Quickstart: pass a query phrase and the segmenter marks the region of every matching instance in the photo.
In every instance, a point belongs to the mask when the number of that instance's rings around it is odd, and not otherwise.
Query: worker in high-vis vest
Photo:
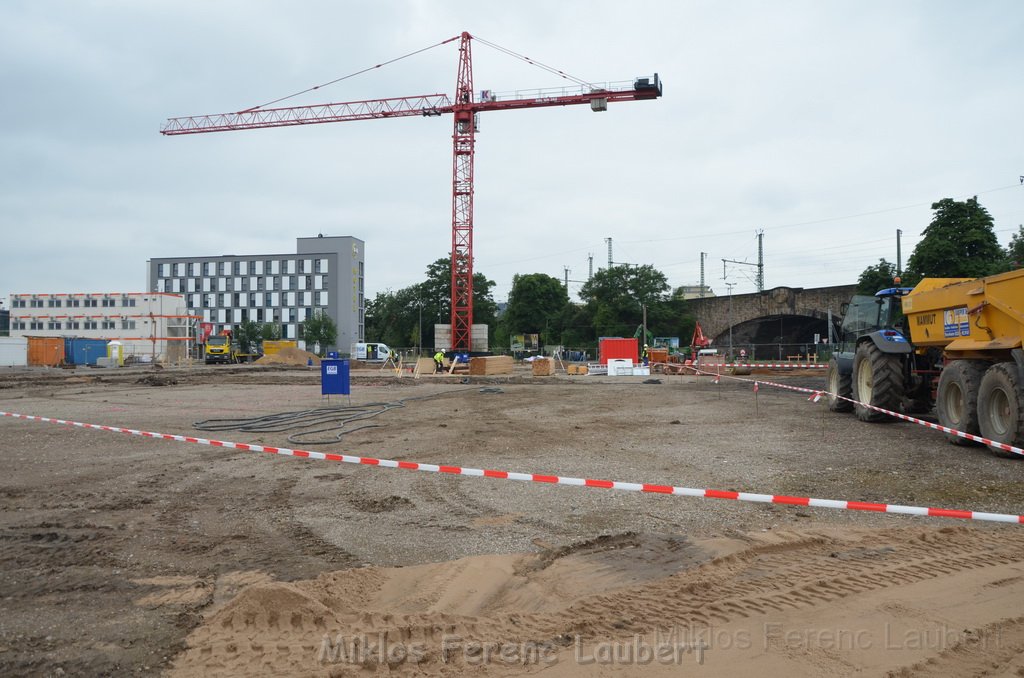
[[[434,354],[433,359],[435,363],[435,373],[443,372],[444,368],[444,355],[443,351],[439,350]]]

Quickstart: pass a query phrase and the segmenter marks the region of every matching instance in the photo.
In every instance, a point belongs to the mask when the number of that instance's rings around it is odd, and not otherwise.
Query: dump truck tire
[[[853,402],[841,398],[852,398],[852,374],[842,375],[836,358],[830,358],[826,374],[826,387],[827,391],[826,398],[829,410],[835,412],[849,412],[853,410]]]
[[[893,421],[892,417],[858,403],[863,403],[891,411],[899,411],[904,395],[903,372],[902,358],[897,354],[883,353],[872,341],[865,341],[858,346],[854,358],[852,378],[853,399],[859,402],[854,405],[854,410],[860,421],[873,422]]]
[[[978,413],[978,401],[981,383],[988,363],[969,360],[956,360],[944,365],[940,377],[937,392],[936,411],[940,425],[974,435],[980,435]],[[963,446],[978,445],[975,441],[952,434],[945,434],[950,443]]]
[[[978,420],[982,436],[995,441],[1020,447],[1024,444],[1024,386],[1017,365],[1011,362],[1005,362],[994,365],[987,370],[982,378],[977,402],[978,408]],[[1000,456],[1022,459],[1024,456],[997,448],[990,445],[992,452]]]

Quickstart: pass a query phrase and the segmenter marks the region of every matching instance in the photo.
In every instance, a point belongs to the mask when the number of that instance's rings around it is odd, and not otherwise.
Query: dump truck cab
[[[882,420],[886,415],[872,407],[891,411],[910,410],[917,411],[930,406],[930,369],[919,370],[918,359],[908,338],[907,321],[902,309],[902,300],[913,288],[891,287],[879,291],[874,295],[855,295],[845,307],[837,345],[829,364],[827,378],[829,407],[834,411],[855,411],[863,421]],[[932,362],[930,357],[922,362]]]
[[[837,355],[851,367],[856,347],[861,341],[872,340],[884,353],[910,353],[910,346],[907,338],[906,319],[902,311],[901,298],[910,292],[912,288],[893,287],[881,290],[872,296],[864,295],[855,295],[846,307],[840,331]]]
[[[232,341],[232,336],[225,334],[208,336],[204,349],[205,364],[222,363],[232,363],[236,362],[236,348]]]

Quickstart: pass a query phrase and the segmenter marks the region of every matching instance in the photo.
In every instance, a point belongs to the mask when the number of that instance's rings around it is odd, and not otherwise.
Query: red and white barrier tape
[[[904,414],[888,410],[836,394],[832,394],[839,399],[906,421],[920,425],[949,434],[981,443],[985,445],[1018,455],[1024,455],[1024,449],[1011,445],[954,429],[930,422]],[[697,370],[703,374],[716,377],[724,377],[728,379],[754,384],[754,389],[759,384],[767,385],[777,388],[811,394],[810,400],[816,402],[830,393],[826,390],[799,387],[762,380],[755,380],[714,372],[704,372]]]
[[[290,449],[151,432],[0,411],[0,415],[21,419],[152,438],[303,458],[458,475],[641,492],[764,503],[779,504],[921,516],[953,518],[1023,524],[1024,515],[1005,514],[857,501],[837,500],[682,487],[678,486],[589,479],[551,475],[479,469],[448,465],[440,465]]]
[[[698,374],[702,373],[700,368],[744,368],[759,369],[763,368],[768,369],[782,369],[799,368],[824,369],[828,367],[828,364],[808,363],[709,363],[699,366],[691,362],[687,363],[673,363],[657,362],[650,365],[671,368],[693,369]]]

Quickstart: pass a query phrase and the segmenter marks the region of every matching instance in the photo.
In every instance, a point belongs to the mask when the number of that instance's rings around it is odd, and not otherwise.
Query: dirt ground
[[[290,457],[0,417],[0,674],[43,676],[148,675],[190,676],[523,675],[852,676],[1024,676],[1024,526],[661,495],[442,474]],[[318,372],[304,367],[254,366],[161,369],[0,371],[0,411],[237,442],[485,469],[1018,514],[1024,512],[1024,463],[946,443],[940,433],[907,423],[866,425],[788,391],[689,377],[549,377],[397,377],[377,369],[353,370],[352,396],[321,397]],[[772,378],[792,384],[821,386],[822,377],[790,374]]]

